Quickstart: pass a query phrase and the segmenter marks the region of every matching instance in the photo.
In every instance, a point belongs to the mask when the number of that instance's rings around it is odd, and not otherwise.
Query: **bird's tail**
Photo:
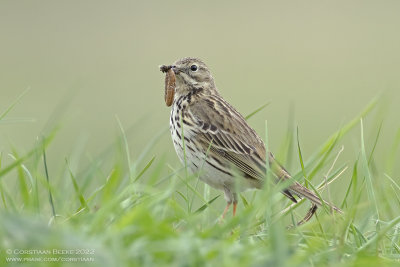
[[[321,206],[324,204],[326,205],[337,212],[343,214],[343,211],[337,207],[330,203],[324,200],[322,200],[313,192],[300,184],[296,182],[295,183],[291,185],[288,189],[295,194],[301,197],[307,198],[309,200],[319,206]]]
[[[293,198],[290,193],[292,193],[299,196],[299,197],[303,197],[308,199],[315,204],[319,206],[323,206],[323,203],[332,209],[338,212],[339,213],[343,214],[343,211],[332,204],[324,200],[322,200],[313,192],[299,183],[295,182],[289,186],[286,191],[289,191],[288,197],[290,198],[290,196]],[[272,153],[269,153],[269,161],[270,167],[275,174],[279,179],[277,180],[283,180],[292,179],[291,175],[289,174],[283,166],[276,161]]]

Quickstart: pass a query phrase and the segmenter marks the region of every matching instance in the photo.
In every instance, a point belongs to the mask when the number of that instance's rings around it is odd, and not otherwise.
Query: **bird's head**
[[[201,88],[203,92],[211,94],[217,92],[215,85],[214,80],[207,66],[204,62],[199,59],[187,57],[182,59],[178,60],[170,66],[165,66],[166,70],[170,68],[174,71],[176,77],[176,81],[175,96],[185,95],[189,93],[194,90],[197,90]]]

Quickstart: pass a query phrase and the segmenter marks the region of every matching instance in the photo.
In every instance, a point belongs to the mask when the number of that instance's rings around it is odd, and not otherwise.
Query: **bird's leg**
[[[222,215],[222,219],[224,219],[226,215],[226,213],[227,213],[229,209],[231,204],[233,203],[231,202],[227,202],[226,208],[225,209]],[[235,206],[234,207],[235,209]]]
[[[230,207],[233,202],[233,214],[234,216],[236,212],[237,200],[237,194],[232,192],[228,187],[224,187],[224,193],[225,199],[227,203],[227,205],[222,215],[222,218],[223,220]]]
[[[237,204],[238,202],[237,197],[237,193],[234,193],[232,194],[233,198],[233,216],[235,216],[236,212]]]

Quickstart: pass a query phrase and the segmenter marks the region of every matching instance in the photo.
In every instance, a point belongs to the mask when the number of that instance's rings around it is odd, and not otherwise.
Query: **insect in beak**
[[[160,70],[164,73],[166,73],[165,80],[165,95],[164,93],[165,102],[168,107],[171,106],[174,98],[176,82],[175,71],[174,72],[175,66],[169,65],[170,66],[163,65],[161,67],[160,65]]]

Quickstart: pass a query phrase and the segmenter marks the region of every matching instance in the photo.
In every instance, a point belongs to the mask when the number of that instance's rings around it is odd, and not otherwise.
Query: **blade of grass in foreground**
[[[86,201],[76,180],[74,175],[73,174],[71,169],[67,160],[66,159],[66,164],[70,175],[71,181],[72,181],[75,192],[77,195],[79,199],[81,206],[80,210],[82,207],[89,211],[90,211],[89,206],[88,206]]]
[[[275,266],[285,266],[287,261],[287,256],[289,252],[285,232],[283,225],[280,220],[283,217],[280,217],[275,223],[272,218],[276,208],[275,202],[273,196],[276,189],[277,191],[277,186],[271,186],[274,184],[273,179],[273,170],[268,159],[270,154],[269,149],[269,145],[268,138],[269,134],[268,129],[268,124],[265,120],[265,146],[267,158],[265,168],[266,166],[266,179],[264,188],[263,193],[265,200],[262,200],[262,203],[267,203],[265,210],[265,222],[267,226],[268,233],[268,237],[275,256],[273,264]]]
[[[221,196],[219,195],[217,195],[217,196],[213,198],[205,204],[203,205],[194,212],[195,213],[199,213],[203,211],[212,203],[218,198]]]
[[[398,149],[400,145],[400,127],[397,131],[393,144],[391,147],[390,151],[388,154],[388,155],[385,168],[387,173],[390,175],[393,175],[393,172],[396,161],[396,154],[398,153]]]
[[[300,145],[299,134],[299,130],[297,126],[297,143],[299,158],[300,162],[303,175],[303,176],[305,179],[305,187],[309,188],[308,187],[308,177],[305,170],[304,165],[301,149]]]
[[[1,113],[0,116],[0,122],[14,107],[30,89],[29,87],[19,95],[16,100],[9,105],[6,109],[6,110]]]
[[[379,215],[378,206],[376,198],[374,191],[374,187],[371,174],[369,169],[367,156],[366,153],[364,140],[363,123],[362,118],[360,122],[361,126],[361,163],[362,163],[361,167],[365,177],[366,177],[367,189],[367,190],[369,201],[371,201],[374,206],[375,212],[376,217],[377,215],[377,221],[379,221]],[[377,230],[379,230],[379,223],[377,223]]]
[[[156,157],[157,156],[153,156],[152,158],[146,165],[138,175],[134,178],[134,182],[138,181],[140,178],[153,163]]]
[[[248,120],[249,119],[256,114],[262,110],[270,104],[270,102],[268,102],[266,103],[255,110],[246,116],[245,115],[245,120]]]
[[[120,129],[123,143],[125,150],[127,163],[129,171],[129,175],[130,181],[133,181],[133,176],[135,171],[136,170],[132,168],[137,166],[133,165],[132,167],[130,155],[130,151],[125,131],[120,120],[118,116],[116,116],[116,119]]]
[[[102,198],[103,196],[102,202],[107,202],[111,199],[115,197],[115,193],[120,184],[123,175],[122,174],[122,168],[119,163],[116,163],[108,176],[105,184],[103,188],[103,193]]]
[[[19,187],[19,191],[21,194],[24,203],[24,207],[29,207],[31,203],[30,200],[30,196],[29,189],[30,187],[26,181],[26,179],[24,173],[24,169],[21,161],[21,163],[16,167],[17,169],[17,174]],[[14,153],[9,155],[13,160],[17,160],[19,157],[17,151],[14,149],[12,149]],[[30,178],[31,186],[33,186],[33,181],[31,177]],[[30,175],[28,170],[27,173]],[[26,167],[25,170],[27,170]]]
[[[368,104],[366,108],[358,115],[329,137],[317,152],[313,153],[309,159],[305,162],[305,164],[306,170],[308,166],[312,164],[319,158],[331,149],[333,144],[336,143],[342,139],[344,135],[348,133],[360,120],[362,118],[366,116],[369,112],[375,108],[379,100],[376,99],[372,100],[370,104]],[[297,175],[293,176],[296,177]]]
[[[386,233],[394,227],[400,222],[400,216],[391,221],[382,229],[375,235],[364,244],[358,251],[359,252],[365,251],[365,250],[373,244],[377,244],[379,240],[381,240],[384,236],[385,238]]]
[[[374,152],[376,148],[377,143],[381,133],[383,122],[384,121],[381,121],[375,140],[374,144],[369,156],[368,161],[368,166],[370,166],[373,156]]]
[[[285,135],[282,139],[282,143],[279,146],[278,152],[277,150],[275,154],[275,155],[279,162],[281,162],[287,169],[291,169],[293,159],[295,158],[291,156],[294,155],[294,151],[293,147],[294,143],[294,113],[295,113],[293,104],[291,105],[290,106],[289,113],[289,117],[287,125],[287,129]]]
[[[54,138],[57,131],[57,129],[55,129],[48,135],[49,136],[45,138],[44,137],[42,142],[38,142],[38,144],[26,154],[20,157],[15,161],[7,166],[3,169],[0,170],[0,179],[2,178],[8,173],[18,166],[24,161],[39,151],[41,151],[47,147],[53,139]]]
[[[347,207],[347,199],[350,194],[350,192],[351,188],[356,186],[357,182],[356,181],[358,175],[357,172],[357,168],[358,160],[357,160],[354,165],[353,168],[352,177],[350,181],[349,186],[347,188],[345,196],[340,206],[342,208],[346,205]]]
[[[56,216],[55,208],[53,199],[51,190],[49,174],[47,164],[46,153],[44,148],[43,150],[43,160],[45,172],[46,179],[48,184],[49,200],[52,210],[52,212],[54,220],[55,220]]]
[[[188,181],[190,177],[186,178],[186,179],[177,174],[177,170],[176,172],[170,165],[169,168],[175,172],[177,177],[181,180],[188,190],[189,190],[197,196],[203,203],[207,205],[208,201],[205,199],[203,197]],[[187,197],[182,197],[189,202],[189,198]],[[190,211],[191,210],[187,210],[188,214]],[[181,194],[183,193],[178,192]]]

